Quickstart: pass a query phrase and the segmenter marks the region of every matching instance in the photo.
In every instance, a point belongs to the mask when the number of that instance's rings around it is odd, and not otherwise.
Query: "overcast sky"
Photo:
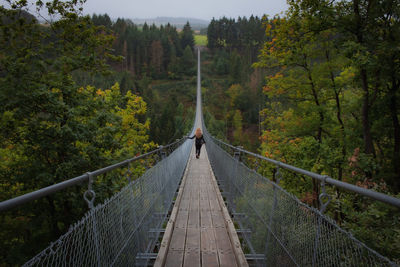
[[[214,17],[217,18],[224,16],[235,18],[239,16],[245,16],[256,15],[261,16],[265,14],[272,16],[285,11],[287,7],[286,0],[200,0],[196,1],[192,0],[88,0],[84,7],[85,14],[94,14],[92,13],[102,14],[107,13],[112,18],[122,17],[127,18],[153,18],[162,16],[175,17],[187,17],[204,19],[209,20]]]

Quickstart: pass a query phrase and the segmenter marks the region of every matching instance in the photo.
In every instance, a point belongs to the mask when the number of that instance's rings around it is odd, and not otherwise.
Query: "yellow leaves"
[[[239,84],[233,84],[228,90],[227,92],[230,97],[230,103],[231,107],[234,107],[235,105],[235,103],[240,96],[242,94],[243,90],[242,86]]]
[[[289,140],[289,144],[294,146],[298,146],[299,144],[300,142],[301,144],[302,138],[296,137],[298,138],[296,138]]]
[[[266,93],[271,92],[273,89],[272,88],[268,86],[264,86],[263,88],[263,92]]]
[[[1,114],[0,115],[0,127],[2,128],[6,128],[8,124],[13,122],[14,120],[14,111],[6,111]]]
[[[278,72],[273,76],[270,78],[274,80],[275,79],[279,79],[284,77],[282,73],[280,72]]]
[[[96,124],[97,128],[91,132],[93,139],[98,143],[108,142],[118,144],[116,147],[99,151],[102,156],[106,158],[116,158],[130,156],[143,152],[146,148],[145,145],[149,138],[148,133],[150,126],[149,120],[142,121],[138,118],[147,112],[147,106],[142,97],[135,95],[129,90],[125,95],[121,94],[119,85],[117,83],[110,88],[106,89],[99,89],[89,86],[83,88],[79,88],[78,92],[85,96],[89,108],[83,108],[80,117],[76,117],[77,120],[88,125]],[[92,144],[84,141],[74,143],[81,155],[85,157],[90,157]],[[101,118],[101,122],[98,126],[99,118]],[[146,147],[154,147],[152,144]],[[90,113],[86,111],[90,109]]]
[[[62,91],[58,88],[52,88],[51,91],[55,96],[56,94],[56,98],[57,97],[59,101],[62,101],[63,97]]]
[[[58,123],[56,122],[49,121],[43,120],[41,121],[40,122],[40,126],[45,129],[49,129],[57,127],[59,127]]]
[[[272,154],[267,151],[263,154],[265,154],[265,157],[270,158],[272,158]]]
[[[105,92],[100,89],[99,88],[96,92],[96,95],[101,96],[105,96]]]

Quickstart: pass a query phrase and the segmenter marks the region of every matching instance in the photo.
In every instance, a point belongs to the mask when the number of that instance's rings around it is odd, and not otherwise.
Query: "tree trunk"
[[[343,176],[343,166],[346,160],[346,135],[344,123],[342,119],[339,93],[337,89],[334,77],[334,74],[332,70],[329,65],[330,71],[330,77],[332,85],[333,90],[335,95],[336,109],[336,115],[339,125],[340,123],[341,137],[341,147],[342,145],[341,154],[341,160],[338,166],[338,180],[342,182]],[[335,221],[340,225],[342,221],[343,216],[341,204],[340,199],[341,195],[340,190],[336,187],[336,195],[338,202],[338,208],[335,212]],[[330,51],[326,50],[326,58],[329,63],[330,61],[330,57],[329,52]]]
[[[58,226],[57,221],[56,210],[53,198],[51,196],[47,196],[46,198],[49,204],[50,218],[49,218],[52,229],[52,234],[55,239],[59,238],[59,237],[61,234],[61,232]]]
[[[375,156],[375,152],[372,139],[370,122],[369,115],[370,107],[369,90],[367,72],[366,68],[360,67],[361,84],[363,92],[362,118],[363,133],[364,147],[364,152],[367,154],[371,154]],[[363,31],[363,19],[360,10],[359,4],[359,0],[353,0],[353,10],[355,18],[355,22],[356,26],[355,33],[357,40],[358,44],[364,44]],[[373,174],[367,174],[367,176],[371,176]]]
[[[311,72],[307,65],[306,59],[306,55],[304,58],[304,65],[307,72],[309,81],[310,81],[311,89],[314,100],[315,103],[318,108],[318,112],[320,120],[319,121],[317,136],[318,143],[321,144],[322,142],[322,127],[324,120],[324,115],[322,109],[321,111],[321,107],[318,96],[313,79],[312,78]],[[313,192],[313,205],[314,207],[319,209],[320,204],[319,202],[320,186],[319,181],[313,178],[312,180]],[[319,154],[318,156],[318,161],[319,159]]]
[[[319,124],[318,128],[317,137],[318,142],[321,143],[322,141],[322,127],[324,120],[324,115],[322,109],[321,111],[321,107],[318,96],[313,79],[312,78],[311,72],[307,65],[306,60],[306,58],[304,64],[304,65],[307,72],[309,81],[310,81],[311,89],[314,100],[315,103],[318,108],[318,112],[320,120],[319,119]]]
[[[369,98],[369,94],[367,78],[367,74],[365,69],[362,69],[361,72],[362,88],[364,92],[363,96],[362,117],[363,134],[364,144],[364,152],[367,154],[373,154],[375,157],[375,152],[372,140],[371,129],[369,115],[370,107]]]
[[[392,161],[394,173],[393,181],[393,185],[395,192],[400,192],[400,125],[397,112],[397,105],[396,92],[399,88],[399,84],[394,81],[390,89],[389,93],[390,97],[390,101],[389,106],[391,114],[393,126],[394,141],[393,156]]]

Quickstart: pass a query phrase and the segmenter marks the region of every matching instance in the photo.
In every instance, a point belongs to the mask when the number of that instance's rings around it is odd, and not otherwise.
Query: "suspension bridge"
[[[394,262],[371,249],[341,228],[323,213],[332,198],[324,191],[327,184],[395,206],[400,208],[400,199],[352,185],[255,154],[216,139],[208,133],[203,120],[201,99],[200,50],[198,56],[197,94],[196,116],[191,134],[198,128],[202,128],[206,142],[199,159],[195,159],[193,142],[184,138],[146,154],[112,165],[16,198],[1,202],[0,211],[4,211],[83,182],[88,183],[88,190],[83,194],[89,210],[82,219],[70,227],[69,231],[52,243],[44,250],[27,262],[23,266],[231,266],[397,266]],[[319,181],[321,185],[320,208],[316,209],[306,205],[278,185],[282,175],[282,168]],[[96,193],[91,186],[96,177],[113,171],[117,171],[130,182],[123,189],[100,205],[94,205]],[[275,165],[275,183],[261,175],[242,160],[244,156]],[[130,165],[144,159],[150,159],[157,162],[139,178],[131,181]]]

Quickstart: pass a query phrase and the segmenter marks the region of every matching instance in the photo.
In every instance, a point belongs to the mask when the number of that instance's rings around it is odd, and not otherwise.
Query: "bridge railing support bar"
[[[244,147],[236,147],[238,148],[234,150],[233,155],[236,161],[235,163],[235,167],[231,169],[234,171],[232,172],[234,172],[232,176],[232,180],[227,182],[229,189],[228,188],[229,194],[229,200],[228,202],[230,207],[234,209],[235,209],[233,200],[234,194],[231,190],[235,190],[235,186],[231,183],[235,183],[237,186],[237,183],[239,179],[238,166],[240,163],[241,157],[241,153],[239,149]]]
[[[274,222],[274,217],[275,211],[277,207],[278,203],[277,196],[277,189],[275,185],[275,184],[273,184],[273,188],[274,196],[273,205],[272,205],[269,219],[267,235],[265,246],[265,251],[264,255],[266,256],[266,260],[265,264],[267,265],[268,259],[267,257],[268,253],[268,248],[271,238],[271,233]],[[280,167],[278,163],[276,166],[275,176],[274,176],[276,180],[275,181],[276,185],[277,183],[278,185],[282,177],[282,175],[280,171]]]
[[[94,206],[95,197],[96,195],[92,188],[93,180],[93,173],[89,172],[87,173],[88,179],[88,190],[84,193],[83,197],[84,199],[87,203],[90,210],[91,211],[93,210]],[[100,247],[97,228],[97,223],[96,214],[93,213],[92,220],[92,222],[93,242],[95,246],[96,256],[97,266],[101,266],[100,253]]]
[[[322,215],[331,201],[332,197],[326,193],[325,183],[324,179],[322,182],[321,180],[321,188],[322,192],[319,196],[320,209],[319,209]],[[312,264],[313,267],[316,266],[318,247],[319,249],[319,240],[321,232],[322,216],[318,216],[318,221],[316,234],[314,242],[314,247],[313,251]],[[325,177],[328,178],[328,176]]]

